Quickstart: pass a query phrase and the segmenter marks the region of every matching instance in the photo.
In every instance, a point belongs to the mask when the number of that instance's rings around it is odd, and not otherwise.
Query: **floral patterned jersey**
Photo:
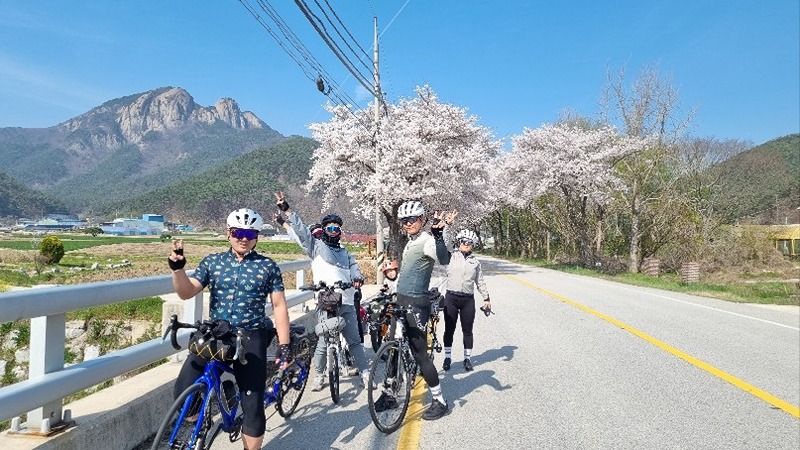
[[[210,254],[203,258],[192,276],[204,286],[209,288],[210,296],[210,319],[227,319],[232,325],[248,329],[254,329],[262,327],[272,327],[272,322],[265,314],[268,295],[273,292],[285,291],[280,269],[272,259],[252,251],[245,255],[242,261],[238,260],[230,248],[227,252]]]

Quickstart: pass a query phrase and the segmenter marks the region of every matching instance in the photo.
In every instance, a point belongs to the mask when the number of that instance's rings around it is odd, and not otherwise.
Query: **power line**
[[[318,79],[321,79],[324,74],[329,86],[327,92],[323,92],[332,103],[343,106],[349,111],[362,127],[368,130],[370,129],[352,110],[351,105],[358,107],[358,103],[347,95],[334,79],[314,57],[308,49],[299,39],[267,0],[257,0],[260,7],[272,20],[291,47],[287,46],[275,30],[261,16],[256,9],[245,0],[238,0],[245,7],[256,20],[273,38],[278,44],[302,70],[306,77],[316,84]]]
[[[337,50],[338,46],[331,42],[326,32],[322,31],[317,23],[312,16],[316,17],[309,9],[304,0],[295,0],[295,3],[307,19],[340,61],[364,88],[375,97],[378,97],[373,88],[368,82],[366,82],[362,74],[355,69],[350,61],[345,57],[340,54],[339,50]]]
[[[313,55],[286,23],[278,13],[267,0],[257,0],[260,7],[274,21],[285,38],[292,45],[308,64],[316,71],[316,75],[320,78],[324,74],[329,86],[332,90],[337,90],[341,92],[335,96],[337,99],[346,98],[352,105],[357,105],[357,102],[345,94],[339,85],[333,82],[333,78],[316,59]],[[312,75],[308,78],[316,82],[316,77]],[[279,42],[281,41],[276,37]]]
[[[362,58],[353,48],[339,30],[335,23],[331,19],[328,14],[318,0],[314,0],[316,4],[338,36],[360,63],[370,72],[374,69],[372,66],[365,63]],[[363,50],[333,9],[327,1],[325,0],[326,5],[350,38],[361,51],[368,61],[370,59],[369,55]]]

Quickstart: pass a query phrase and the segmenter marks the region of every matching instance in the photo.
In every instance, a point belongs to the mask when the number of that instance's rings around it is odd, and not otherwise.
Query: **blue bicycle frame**
[[[199,383],[205,384],[207,388],[203,403],[200,408],[190,444],[191,449],[196,444],[195,439],[199,436],[205,421],[205,415],[211,396],[212,389],[216,392],[216,399],[221,413],[222,421],[221,427],[222,431],[228,432],[234,427],[240,400],[238,391],[236,401],[230,409],[221,388],[221,373],[228,373],[233,375],[233,369],[226,364],[212,359],[207,364],[202,375],[195,380],[194,384]],[[183,406],[178,421],[179,424],[184,421],[192,406],[193,397],[188,397]],[[172,431],[170,438],[170,443],[174,442],[180,427],[175,427]]]

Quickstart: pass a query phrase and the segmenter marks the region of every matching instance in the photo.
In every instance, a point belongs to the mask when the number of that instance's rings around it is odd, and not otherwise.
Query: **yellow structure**
[[[800,257],[800,224],[793,224],[789,225],[776,225],[770,227],[770,237],[775,244],[775,247],[785,256],[796,258]]]

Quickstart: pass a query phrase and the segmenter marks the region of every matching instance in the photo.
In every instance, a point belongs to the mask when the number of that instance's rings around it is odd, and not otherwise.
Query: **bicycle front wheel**
[[[280,396],[277,402],[277,409],[279,414],[285,418],[289,418],[296,409],[302,396],[308,380],[309,373],[308,366],[296,360],[284,371],[281,381]]]
[[[373,422],[380,431],[387,434],[393,433],[402,425],[410,402],[413,375],[407,371],[402,355],[402,351],[399,342],[393,340],[386,342],[380,347],[371,364],[368,388],[368,406]]]
[[[203,445],[204,435],[206,431],[200,422],[201,409],[206,398],[208,388],[205,383],[195,383],[182,392],[170,407],[156,435],[151,448],[153,450],[178,449],[200,449]]]
[[[331,398],[334,403],[338,403],[340,399],[339,375],[339,358],[340,356],[338,352],[335,348],[332,348],[328,351],[332,353],[328,363],[328,374]]]

